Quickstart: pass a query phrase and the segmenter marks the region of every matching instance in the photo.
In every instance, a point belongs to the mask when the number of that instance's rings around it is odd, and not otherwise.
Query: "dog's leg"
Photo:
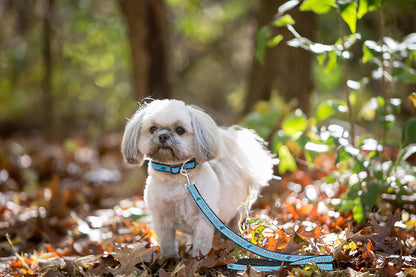
[[[176,231],[174,227],[173,223],[168,220],[162,220],[163,216],[158,218],[159,217],[153,216],[154,229],[155,229],[160,245],[163,257],[176,256],[178,255],[177,249],[177,245],[175,237]]]
[[[196,257],[200,255],[200,252],[204,255],[208,254],[212,247],[212,242],[214,234],[214,227],[204,218],[200,218],[197,225],[196,226],[193,233],[193,247],[191,253],[192,257]]]

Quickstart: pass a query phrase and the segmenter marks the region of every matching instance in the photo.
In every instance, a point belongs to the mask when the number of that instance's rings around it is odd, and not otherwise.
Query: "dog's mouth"
[[[166,152],[166,151],[171,153],[173,154],[174,152],[172,148],[167,146],[161,146],[157,148],[157,152],[162,151],[162,152]]]
[[[172,147],[162,145],[157,147],[156,147],[154,151],[151,153],[150,153],[149,157],[153,160],[161,162],[171,162],[169,161],[175,162],[181,159],[176,155],[176,153]]]

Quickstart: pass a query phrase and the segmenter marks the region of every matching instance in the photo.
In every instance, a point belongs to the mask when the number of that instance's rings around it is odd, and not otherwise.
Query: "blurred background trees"
[[[283,40],[276,45],[262,46],[259,37],[265,34],[264,26],[269,25],[275,18],[279,7],[287,1],[277,0],[245,1],[163,0],[145,1],[123,0],[82,0],[74,1],[40,0],[0,0],[0,135],[29,134],[34,131],[50,137],[62,137],[72,134],[81,134],[94,138],[103,133],[123,128],[125,120],[137,107],[137,101],[147,96],[156,98],[173,97],[199,105],[215,116],[220,123],[234,123],[250,111],[256,101],[280,97],[287,107],[294,109],[299,108],[306,114],[313,113],[323,100],[343,98],[343,73],[342,64],[327,65],[300,47],[296,48],[286,45],[292,35],[285,26],[273,26],[266,31],[274,35],[281,34]],[[317,16],[314,12],[302,12],[296,8],[288,11],[296,23],[295,28],[302,36],[314,41],[331,44],[340,37],[336,11]],[[401,41],[404,36],[416,30],[416,1],[385,1],[384,35]],[[408,117],[415,113],[406,97],[416,88],[410,78],[404,83],[389,84],[390,95],[403,99],[402,115]],[[380,36],[379,12],[374,12],[365,17],[357,27],[359,33],[376,41]],[[361,44],[354,45],[351,51],[354,55],[349,63],[351,79],[357,79],[371,74],[372,67],[361,63]],[[380,84],[375,82],[356,94],[356,120],[364,120],[357,115],[370,98],[380,94]],[[263,58],[259,60],[258,50],[264,48]]]
[[[362,225],[372,211],[406,209],[414,216],[416,136],[416,0],[111,0],[0,0],[0,192],[24,191],[22,199],[30,198],[47,207],[48,215],[65,218],[73,207],[88,207],[114,206],[116,199],[142,191],[146,170],[128,171],[121,161],[120,141],[125,122],[137,109],[137,102],[146,97],[159,98],[177,98],[204,108],[221,125],[237,123],[253,129],[269,143],[267,147],[281,159],[275,174],[282,176],[282,181],[263,195],[282,197],[286,203],[291,184],[302,184],[296,191],[306,193],[308,203],[317,200],[317,190],[325,191],[324,199],[337,198],[332,206]],[[307,187],[317,185],[309,196]],[[9,194],[10,199],[19,199]]]

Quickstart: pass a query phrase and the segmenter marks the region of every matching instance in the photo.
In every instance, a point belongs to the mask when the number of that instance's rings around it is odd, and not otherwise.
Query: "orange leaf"
[[[45,247],[49,253],[53,253],[57,255],[57,256],[61,256],[60,255],[53,246],[47,243],[45,243]]]
[[[276,230],[275,232],[278,237],[277,241],[276,242],[276,248],[278,249],[282,249],[286,247],[290,240],[290,236],[287,236],[285,232],[282,230]]]
[[[305,239],[308,238],[315,238],[315,239],[320,237],[321,234],[321,230],[317,225],[314,229],[310,231],[306,231],[306,227],[302,225],[300,225],[296,233],[301,237]]]
[[[312,204],[304,204],[306,205],[302,205],[298,211],[299,211],[299,213],[305,217],[310,217],[310,218],[312,217],[312,213],[314,209],[314,205]]]
[[[14,268],[18,268],[23,266],[23,264],[21,260],[17,258],[12,262],[11,267]]]
[[[293,205],[287,202],[285,202],[285,206],[287,210],[292,216],[294,220],[298,220],[299,219],[299,215],[296,210],[293,206]]]
[[[267,249],[271,251],[275,251],[277,248],[277,244],[276,239],[273,235],[272,237],[268,238],[266,248]]]

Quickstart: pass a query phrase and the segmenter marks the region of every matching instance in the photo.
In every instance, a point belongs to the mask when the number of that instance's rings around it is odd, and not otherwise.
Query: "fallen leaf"
[[[140,270],[135,267],[135,265],[142,262],[145,256],[151,255],[154,250],[153,248],[146,248],[145,244],[137,243],[133,243],[126,246],[122,248],[118,248],[112,255],[120,262],[120,266],[114,269],[113,268],[109,269],[112,274],[117,275],[136,276],[136,273],[140,273]]]

